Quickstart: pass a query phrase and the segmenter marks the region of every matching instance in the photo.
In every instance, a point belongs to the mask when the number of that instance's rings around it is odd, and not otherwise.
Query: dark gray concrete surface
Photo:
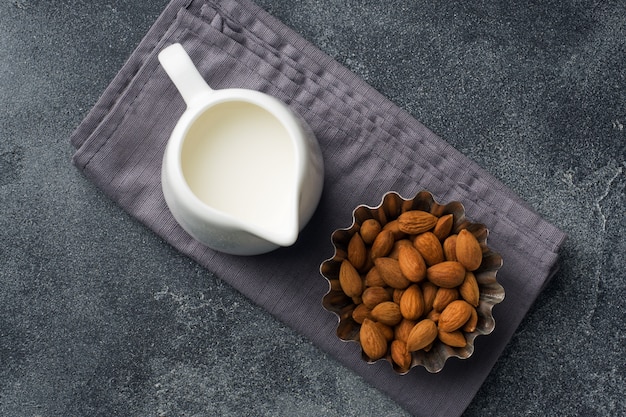
[[[68,138],[164,7],[167,1],[8,0],[0,3],[0,416],[346,416],[403,415],[403,409],[202,268],[175,251],[108,200],[70,164],[72,150]],[[561,254],[561,268],[535,304],[465,414],[469,417],[491,415],[620,416],[626,414],[626,229],[624,188],[626,183],[626,3],[622,1],[469,2],[292,0],[259,0],[259,4],[342,63],[512,188],[540,213],[570,235]]]

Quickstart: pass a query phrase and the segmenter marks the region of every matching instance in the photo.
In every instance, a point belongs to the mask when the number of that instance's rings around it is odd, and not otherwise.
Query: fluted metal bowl
[[[474,341],[477,336],[490,334],[495,329],[495,322],[492,312],[493,307],[505,298],[504,288],[498,283],[496,276],[503,263],[501,256],[487,246],[488,229],[485,225],[472,222],[466,218],[464,206],[459,202],[452,202],[443,205],[436,202],[430,192],[422,191],[411,199],[405,199],[395,192],[385,194],[380,205],[373,207],[362,205],[354,208],[352,226],[334,231],[331,236],[334,253],[332,257],[321,264],[320,271],[329,284],[329,290],[322,300],[323,307],[338,317],[337,335],[342,341],[359,343],[360,324],[353,319],[352,312],[357,307],[352,298],[345,295],[338,284],[340,265],[347,256],[348,243],[352,237],[360,228],[363,222],[372,218],[377,220],[383,225],[395,219],[402,213],[409,210],[422,210],[439,217],[448,214],[453,214],[453,225],[451,235],[465,228],[477,237],[483,252],[482,264],[474,273],[479,287],[478,323],[474,332],[464,334],[467,341],[466,346],[461,348],[448,346],[436,339],[431,349],[427,352],[421,350],[411,353],[412,359],[409,369],[400,369],[393,361],[389,353],[382,360],[388,361],[397,374],[407,374],[413,367],[422,366],[431,373],[440,372],[449,357],[464,359],[471,357],[474,350]],[[362,351],[362,359],[370,363],[375,363]]]

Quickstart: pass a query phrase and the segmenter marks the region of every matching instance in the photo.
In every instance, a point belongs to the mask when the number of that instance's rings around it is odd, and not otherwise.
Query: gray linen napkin
[[[416,416],[453,416],[462,414],[547,280],[555,272],[558,251],[565,234],[544,220],[504,186],[370,86],[254,4],[244,0],[207,1],[173,0],[165,10],[70,139],[77,149],[73,161],[77,167],[126,210],[182,252],[215,273],[246,296],[307,337],[325,351],[378,387]],[[468,360],[449,359],[443,371],[433,375],[418,367],[405,376],[397,376],[384,361],[370,366],[362,362],[357,346],[340,342],[335,335],[337,319],[320,306],[328,285],[318,272],[320,263],[333,254],[329,236],[335,228],[350,226],[352,209],[359,204],[377,205],[386,191],[393,190],[408,198],[425,189],[431,191],[439,202],[463,201],[469,217],[490,227],[489,244],[505,258],[499,277],[507,292],[505,301],[494,309],[497,326],[492,335],[477,338],[475,354]],[[175,41],[182,44],[212,88],[239,87],[256,89],[280,98],[303,117],[315,131],[323,151],[326,169],[325,188],[318,210],[294,246],[260,256],[240,257],[219,254],[194,241],[177,225],[165,205],[160,186],[161,159],[168,136],[186,106],[156,59],[159,51]]]

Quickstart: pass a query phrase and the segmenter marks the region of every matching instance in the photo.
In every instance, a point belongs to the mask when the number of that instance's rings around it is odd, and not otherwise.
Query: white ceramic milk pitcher
[[[213,90],[206,83],[181,45],[174,44],[160,51],[158,60],[179,91],[187,106],[172,133],[165,151],[162,168],[162,188],[167,205],[177,222],[193,237],[209,247],[222,252],[239,255],[252,255],[266,253],[279,247],[294,245],[300,231],[313,215],[321,196],[324,173],[322,156],[319,145],[310,128],[283,103],[267,94],[247,89],[229,89]]]

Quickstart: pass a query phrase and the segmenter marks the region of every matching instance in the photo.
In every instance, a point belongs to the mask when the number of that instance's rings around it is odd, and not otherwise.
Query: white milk
[[[192,191],[208,206],[240,219],[265,228],[279,227],[287,219],[293,219],[296,215],[298,201],[293,195],[297,188],[294,182],[296,177],[295,166],[296,155],[293,143],[284,127],[271,113],[253,104],[239,101],[219,103],[203,114],[191,127],[186,137],[182,150],[181,160],[184,177]]]

